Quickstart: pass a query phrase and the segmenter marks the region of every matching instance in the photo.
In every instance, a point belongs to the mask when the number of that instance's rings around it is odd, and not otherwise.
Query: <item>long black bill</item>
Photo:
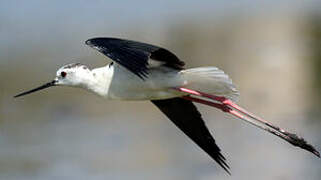
[[[54,80],[41,86],[31,90],[21,93],[13,97],[15,98],[29,94],[40,90],[54,86],[55,86],[56,80]]]

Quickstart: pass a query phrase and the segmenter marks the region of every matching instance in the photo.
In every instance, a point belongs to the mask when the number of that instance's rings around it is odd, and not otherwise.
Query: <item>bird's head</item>
[[[67,86],[80,87],[84,85],[87,81],[88,79],[92,77],[90,69],[86,66],[82,64],[78,63],[72,63],[74,64],[70,64],[63,66],[57,70],[56,75],[55,81],[55,85]]]
[[[52,81],[34,89],[21,93],[13,97],[18,97],[32,93],[40,90],[54,86],[67,86],[78,87],[82,87],[86,86],[86,83],[92,78],[92,74],[90,69],[86,66],[82,64],[78,63],[74,63],[66,65],[65,65],[58,69],[56,73],[56,77]]]

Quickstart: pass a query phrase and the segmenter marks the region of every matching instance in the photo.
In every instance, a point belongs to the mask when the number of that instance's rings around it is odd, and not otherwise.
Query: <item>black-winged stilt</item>
[[[184,62],[179,60],[174,54],[163,48],[148,44],[134,41],[114,38],[94,38],[86,41],[86,44],[102,53],[114,61],[106,66],[90,70],[86,66],[79,63],[66,65],[60,68],[57,72],[54,80],[39,87],[16,95],[15,97],[22,96],[43,89],[53,86],[68,86],[84,88],[107,99],[130,100],[150,100],[155,105],[180,129],[208,154],[224,169],[229,173],[229,168],[214,139],[207,128],[200,114],[195,106],[192,102],[202,103],[220,109],[273,134],[284,139],[293,145],[304,149],[320,157],[319,152],[311,145],[306,142],[303,138],[288,132],[248,112],[234,103],[237,99],[239,94],[229,77],[221,70],[215,67],[203,67],[187,69],[183,68]]]

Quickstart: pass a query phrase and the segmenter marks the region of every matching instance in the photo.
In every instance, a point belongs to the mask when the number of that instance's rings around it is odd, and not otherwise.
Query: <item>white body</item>
[[[108,65],[103,67],[90,70],[84,66],[77,67],[68,69],[64,67],[60,68],[57,72],[58,85],[64,85],[84,88],[99,95],[108,99],[131,100],[148,100],[165,99],[182,96],[187,94],[175,90],[172,88],[179,87],[184,87],[221,96],[225,96],[235,101],[239,94],[229,77],[222,71],[215,67],[206,67],[194,68],[180,71],[164,66],[150,68],[148,72],[148,77],[143,80],[122,66],[121,66],[114,62],[114,65]],[[67,71],[67,77],[60,77],[61,71]]]
[[[140,100],[163,99],[170,98],[185,95],[170,88],[180,86],[184,84],[183,80],[179,77],[178,71],[174,71],[168,68],[164,67],[151,69],[147,78],[143,80],[125,68],[115,63],[113,66],[106,66],[101,68],[93,69],[92,72],[95,75],[96,85],[88,88],[90,90],[108,99],[135,100]]]

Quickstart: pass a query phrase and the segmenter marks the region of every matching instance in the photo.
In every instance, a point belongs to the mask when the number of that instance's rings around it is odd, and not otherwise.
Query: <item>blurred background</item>
[[[149,102],[133,102],[107,101],[82,90],[63,87],[55,87],[14,100],[12,96],[24,90],[36,87],[52,79],[57,69],[62,65],[75,62],[81,62],[93,68],[107,64],[111,61],[83,43],[86,39],[101,36],[127,38],[166,47],[187,63],[187,67],[206,66],[217,66],[229,74],[241,93],[239,104],[270,121],[303,136],[321,151],[321,13],[321,2],[317,0],[304,1],[296,0],[277,1],[273,0],[207,1],[171,0],[155,1],[128,1],[86,0],[54,1],[32,0],[27,1],[11,0],[0,0],[0,179],[8,180],[67,179],[90,179],[94,180],[107,179],[201,180],[220,179],[240,180],[244,179],[281,180],[307,179],[319,180],[321,175],[321,161],[311,154],[294,147],[280,139],[242,122],[213,108],[198,105],[208,126],[231,167],[232,176],[229,176]]]

